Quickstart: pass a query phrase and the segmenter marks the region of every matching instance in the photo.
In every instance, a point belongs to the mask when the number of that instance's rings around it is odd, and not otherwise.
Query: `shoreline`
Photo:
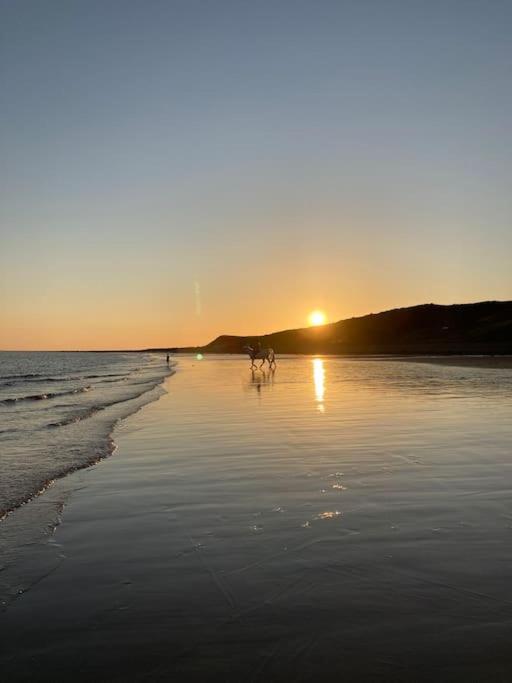
[[[21,499],[11,506],[0,509],[0,524],[19,509],[44,493],[58,481],[78,471],[95,465],[104,459],[110,457],[115,453],[116,445],[112,437],[113,432],[118,422],[123,420],[159,398],[161,394],[158,393],[165,381],[175,373],[174,365],[169,367],[167,372],[162,375],[158,382],[140,394],[131,398],[108,404],[98,409],[92,410],[89,417],[71,420],[68,424],[73,425],[80,421],[102,417],[109,412],[130,406],[130,410],[119,415],[111,415],[110,424],[104,435],[104,450],[97,451],[82,462],[74,464],[63,470],[54,472],[46,479],[39,482],[36,488],[27,494],[26,498]],[[151,396],[152,392],[157,395]]]
[[[50,542],[61,521],[62,514],[66,503],[76,487],[77,478],[116,454],[118,445],[114,437],[120,425],[145,408],[160,399],[166,393],[165,384],[176,372],[176,363],[168,368],[156,384],[141,394],[122,403],[123,411],[118,415],[119,403],[105,407],[101,418],[109,421],[107,412],[114,412],[110,417],[110,425],[105,434],[105,447],[91,455],[87,460],[55,474],[44,482],[25,499],[14,506],[2,511],[0,518],[0,547],[2,551],[2,561],[0,565],[0,612],[19,594],[25,592],[26,586],[32,583],[33,573],[27,566],[26,557],[33,545],[36,549],[36,555],[45,555],[42,547]],[[11,584],[15,585],[14,591],[10,588]],[[19,573],[21,580],[16,578]],[[94,413],[92,419],[99,413]]]

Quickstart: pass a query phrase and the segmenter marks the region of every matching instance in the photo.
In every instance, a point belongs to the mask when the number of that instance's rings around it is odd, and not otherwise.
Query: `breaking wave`
[[[1,356],[5,373],[10,360],[17,366],[43,364],[44,371],[37,368],[26,372],[8,372],[0,378],[0,417],[2,424],[0,435],[0,519],[42,491],[53,481],[69,473],[95,463],[113,453],[114,445],[111,434],[115,424],[148,403],[157,399],[164,390],[159,386],[173,371],[162,357],[148,354],[90,354],[84,353],[12,354],[4,352]],[[12,385],[20,392],[19,396],[13,395]]]

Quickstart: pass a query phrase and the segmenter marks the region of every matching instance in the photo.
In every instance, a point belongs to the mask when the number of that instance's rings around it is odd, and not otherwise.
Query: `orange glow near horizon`
[[[322,324],[402,306],[414,305],[426,301],[426,294],[422,292],[403,300],[395,290],[385,293],[371,288],[368,280],[365,288],[355,286],[349,298],[339,284],[322,281],[323,288],[312,292],[313,286],[307,278],[297,282],[288,272],[288,268],[296,268],[296,264],[284,260],[279,266],[283,282],[265,301],[264,307],[254,307],[251,302],[258,300],[244,271],[224,276],[201,285],[202,300],[201,315],[197,314],[192,283],[188,288],[178,279],[172,282],[171,295],[166,294],[169,288],[168,275],[156,278],[156,283],[143,278],[130,280],[128,272],[119,274],[119,282],[114,286],[111,274],[88,280],[79,260],[74,266],[77,276],[73,278],[70,270],[66,287],[61,277],[45,280],[41,269],[36,273],[39,277],[37,284],[27,280],[0,302],[0,350],[100,350],[162,348],[206,345],[221,334],[257,337],[283,330],[299,329],[308,324],[308,312],[330,313],[329,317],[309,319],[311,333],[323,333]],[[455,296],[436,297],[436,303],[451,303]],[[233,295],[227,296],[223,282],[227,279]],[[350,277],[357,283],[358,273],[350,271]],[[238,294],[245,288],[251,293],[247,296]],[[16,282],[14,276],[3,281]],[[316,308],[320,300],[325,308]],[[250,275],[253,280],[257,279],[251,270]],[[314,273],[318,284],[320,276]]]

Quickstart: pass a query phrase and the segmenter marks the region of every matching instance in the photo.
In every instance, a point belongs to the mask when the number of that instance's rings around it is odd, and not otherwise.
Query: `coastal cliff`
[[[256,337],[252,335],[245,336],[221,335],[205,346],[184,348],[175,351],[191,351],[205,353],[241,353],[244,345],[259,339],[263,346],[272,347],[277,353],[372,354],[512,354],[512,301],[488,301],[476,303],[447,305],[426,304],[356,317],[320,326],[281,331]]]

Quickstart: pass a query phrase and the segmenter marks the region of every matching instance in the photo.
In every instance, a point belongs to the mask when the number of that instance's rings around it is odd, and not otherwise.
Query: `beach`
[[[279,359],[276,371],[250,372],[246,358],[223,356],[179,356],[175,374],[164,381],[165,394],[116,424],[113,434],[116,452],[96,465],[68,475],[4,520],[2,533],[16,535],[22,517],[35,520],[50,506],[54,519],[40,539],[31,542],[2,573],[3,605],[0,614],[1,670],[8,681],[180,681],[455,680],[506,681],[512,664],[509,648],[512,601],[510,586],[512,515],[511,489],[512,370],[384,360],[379,362],[336,358],[291,357]]]
[[[512,369],[512,356],[508,355],[498,355],[492,356],[488,355],[470,356],[453,355],[449,356],[412,357],[406,358],[403,357],[399,359],[423,363],[432,363],[437,365],[441,365],[457,367],[482,368],[487,368],[496,370],[503,369]]]

